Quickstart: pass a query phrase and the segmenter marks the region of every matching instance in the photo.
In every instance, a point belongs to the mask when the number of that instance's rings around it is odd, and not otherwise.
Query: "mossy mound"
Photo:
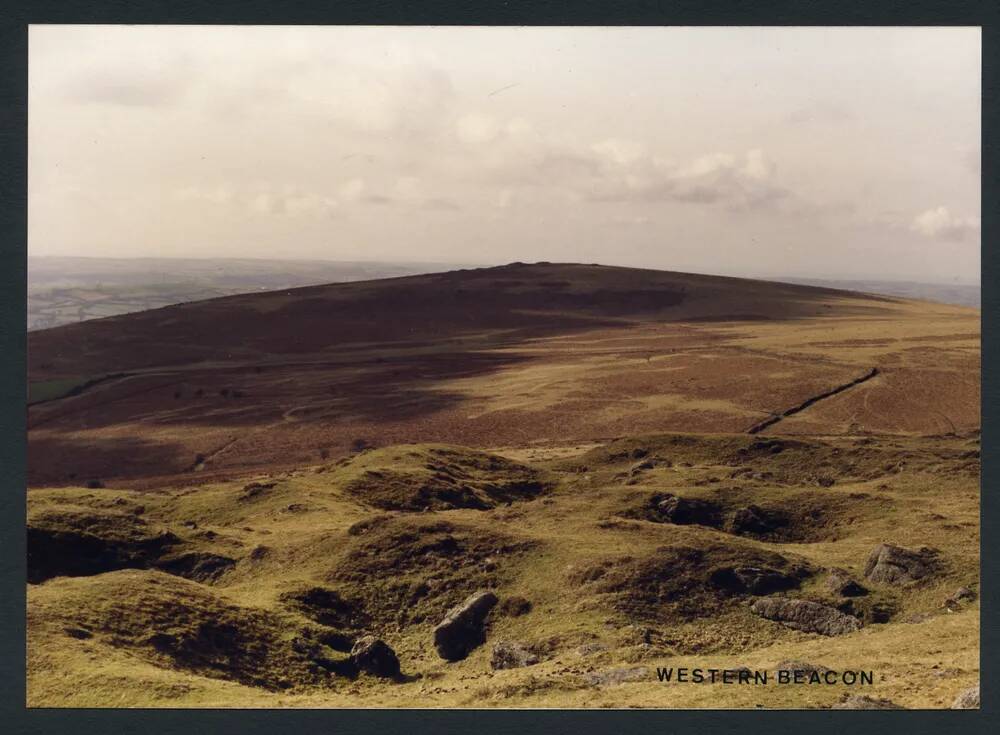
[[[88,578],[56,580],[32,590],[30,601],[32,624],[62,629],[66,634],[129,650],[139,657],[157,665],[271,690],[281,690],[299,686],[330,685],[335,674],[352,675],[350,662],[322,644],[323,630],[304,628],[291,619],[264,610],[234,605],[201,584],[156,571],[122,570]]]
[[[29,513],[27,532],[27,575],[29,583],[39,583],[56,576],[86,576],[126,568],[145,568],[153,564],[164,552],[180,543],[180,539],[165,528],[149,523],[135,514],[115,510],[69,505],[47,506]]]
[[[462,508],[487,510],[501,505],[535,498],[549,487],[540,471],[497,455],[461,447],[412,445],[403,445],[365,452],[357,456],[337,472],[346,493],[367,505],[386,510],[406,511],[443,510]]]
[[[806,562],[791,559],[779,554],[737,544],[710,543],[698,548],[683,545],[660,547],[647,556],[639,558],[627,557],[606,560],[570,573],[570,583],[581,587],[583,593],[590,592],[606,598],[612,607],[633,620],[651,623],[676,623],[717,616],[751,596],[773,594],[795,589],[817,570]]]
[[[904,470],[948,474],[978,470],[978,458],[973,450],[962,451],[905,447],[888,442],[876,442],[867,437],[826,440],[811,438],[764,437],[742,434],[657,434],[619,439],[591,450],[580,456],[555,463],[556,468],[570,471],[610,469],[626,469],[640,459],[662,467],[693,467],[710,465],[725,470],[728,478],[791,486],[827,487],[853,482],[865,482],[897,474]]]
[[[890,499],[866,493],[819,489],[805,491],[788,489],[771,497],[766,493],[753,488],[727,487],[708,492],[700,491],[637,493],[628,497],[622,505],[621,516],[658,523],[705,526],[735,535],[776,543],[796,543],[835,540],[859,519],[875,517],[888,513],[894,505]]]
[[[512,576],[520,557],[539,544],[446,521],[415,522],[407,517],[398,517],[371,527],[364,535],[357,537],[327,580],[341,599],[350,601],[351,614],[371,623],[373,630],[391,630],[422,623],[435,624],[452,607],[476,590],[500,588]]]

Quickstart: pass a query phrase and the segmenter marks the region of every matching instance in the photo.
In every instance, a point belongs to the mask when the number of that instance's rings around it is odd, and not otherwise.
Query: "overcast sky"
[[[494,263],[541,260],[595,262],[736,275],[979,280],[980,33],[978,29],[858,28],[485,28],[32,26],[30,33],[29,164],[29,253],[33,255],[258,257]]]

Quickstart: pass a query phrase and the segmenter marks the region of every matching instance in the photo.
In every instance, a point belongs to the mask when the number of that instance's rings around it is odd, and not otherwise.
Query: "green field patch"
[[[124,377],[127,373],[116,373],[97,376],[78,376],[42,381],[29,382],[28,389],[28,405],[31,405],[77,395],[95,384],[114,378]]]

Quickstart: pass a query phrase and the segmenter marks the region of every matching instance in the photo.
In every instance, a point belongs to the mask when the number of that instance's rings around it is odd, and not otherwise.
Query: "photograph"
[[[28,26],[26,315],[26,509],[26,685],[27,709],[980,710],[982,28],[970,25],[842,26],[140,25],[67,23]]]

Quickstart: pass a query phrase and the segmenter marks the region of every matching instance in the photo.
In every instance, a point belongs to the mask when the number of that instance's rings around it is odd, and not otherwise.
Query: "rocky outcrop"
[[[851,577],[850,573],[843,569],[837,568],[832,568],[827,581],[827,587],[831,593],[838,596],[845,597],[855,597],[867,595],[869,590],[856,581]]]
[[[774,514],[755,505],[750,505],[736,510],[729,519],[726,530],[736,535],[767,535],[773,533],[781,527],[781,519]]]
[[[396,654],[392,648],[383,641],[373,636],[369,635],[356,640],[351,650],[351,659],[357,667],[360,670],[379,677],[392,678],[399,676],[400,672],[400,663]]]
[[[442,621],[434,628],[433,637],[435,647],[439,655],[445,660],[454,661],[463,659],[474,649],[485,642],[485,621],[486,617],[499,600],[492,591],[477,591],[460,604],[450,610]]]
[[[734,594],[744,593],[754,595],[764,595],[796,588],[800,585],[800,580],[794,575],[768,568],[749,566],[716,569],[710,576],[711,583],[718,588],[726,590]]]
[[[664,521],[679,525],[695,524],[712,527],[720,526],[720,508],[714,503],[696,498],[685,498],[672,495],[667,495],[656,502],[655,509]]]
[[[980,702],[980,685],[976,686],[966,690],[959,694],[951,705],[951,709],[979,709],[981,705]]]
[[[27,528],[27,581],[32,584],[39,583],[56,576],[89,576],[127,568],[147,569],[168,552],[181,544],[180,539],[168,530],[151,524],[134,514],[115,510],[78,508],[57,506],[29,514]]]
[[[840,635],[857,631],[862,627],[860,621],[829,606],[811,601],[779,598],[762,598],[753,603],[751,610],[757,615],[795,629],[830,636]]]
[[[537,664],[539,660],[537,656],[522,643],[514,641],[501,641],[493,646],[491,661],[491,668],[495,670],[519,668]]]
[[[878,544],[871,553],[865,565],[864,576],[873,582],[885,584],[900,585],[926,578],[935,571],[937,564],[937,553],[933,550],[925,547],[915,551],[890,544]]]
[[[157,561],[154,566],[160,570],[196,581],[206,583],[210,583],[215,581],[236,565],[235,559],[206,552],[189,552],[180,554],[166,556]]]
[[[619,685],[628,682],[639,681],[648,679],[650,675],[649,669],[644,666],[636,666],[638,667],[605,669],[601,671],[590,672],[585,675],[584,679],[589,685],[600,687]]]
[[[854,710],[895,710],[904,708],[888,699],[882,698],[876,698],[866,695],[849,695],[843,700],[833,705],[831,709]]]
[[[956,612],[962,609],[962,603],[974,601],[977,597],[976,593],[967,587],[962,586],[944,601],[943,605],[948,611]]]

